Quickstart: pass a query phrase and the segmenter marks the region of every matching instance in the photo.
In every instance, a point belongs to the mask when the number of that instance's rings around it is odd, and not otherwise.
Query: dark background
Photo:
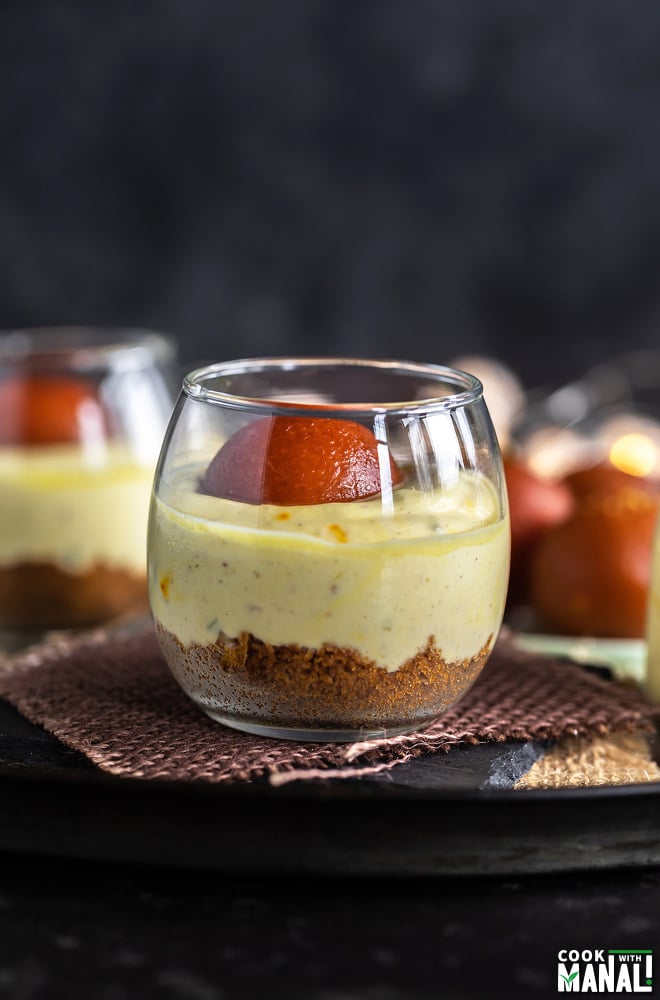
[[[405,357],[442,362],[467,351],[495,354],[512,365],[529,385],[568,379],[624,349],[660,346],[660,4],[614,0],[436,0],[134,0],[130,2],[5,0],[0,12],[0,328],[67,323],[129,324],[160,328],[178,336],[183,364],[251,355],[300,352]]]

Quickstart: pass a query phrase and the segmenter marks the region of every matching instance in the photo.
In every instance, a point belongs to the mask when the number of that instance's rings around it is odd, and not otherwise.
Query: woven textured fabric
[[[100,768],[115,775],[197,781],[247,781],[266,775],[274,785],[304,778],[347,777],[384,770],[417,756],[467,743],[597,736],[620,732],[651,732],[660,707],[649,704],[635,686],[614,683],[560,660],[519,650],[506,635],[500,638],[483,673],[462,700],[425,731],[384,740],[345,744],[300,743],[257,737],[233,731],[207,718],[181,691],[164,663],[151,625],[134,632],[97,631],[75,639],[58,637],[6,661],[0,670],[0,693],[29,719],[85,755]]]
[[[532,765],[530,769],[516,784],[517,789],[571,787],[584,787],[660,782],[660,768],[652,759],[648,740],[638,734],[614,733],[604,737],[596,737],[587,740],[570,736],[563,739]]]

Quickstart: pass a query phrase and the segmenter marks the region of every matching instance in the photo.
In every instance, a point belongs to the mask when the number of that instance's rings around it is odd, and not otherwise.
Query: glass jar
[[[148,550],[150,603],[162,650],[177,681],[202,710],[221,723],[257,734],[308,740],[339,741],[382,737],[423,727],[456,701],[477,678],[489,656],[502,622],[509,568],[509,522],[500,451],[477,378],[446,367],[371,360],[293,359],[242,360],[203,368],[186,376],[162,449],[150,519]]]
[[[163,334],[134,330],[73,328],[6,331],[0,337],[0,624],[5,642],[15,633],[21,638],[45,629],[82,628],[148,609],[146,578],[146,535],[150,494],[158,453],[174,401],[174,342]]]

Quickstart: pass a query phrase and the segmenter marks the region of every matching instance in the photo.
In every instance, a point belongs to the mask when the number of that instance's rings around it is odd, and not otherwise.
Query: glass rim
[[[20,369],[35,367],[42,361],[51,365],[61,365],[76,371],[92,371],[104,368],[138,369],[154,362],[167,364],[175,358],[177,351],[175,338],[163,332],[149,329],[118,326],[91,325],[63,325],[17,328],[0,330],[0,365]]]
[[[192,370],[183,377],[182,392],[191,399],[240,410],[295,415],[304,411],[345,413],[350,412],[409,412],[419,410],[451,410],[461,408],[476,402],[483,396],[483,385],[476,376],[461,369],[445,365],[400,360],[341,357],[282,356],[272,357],[247,358],[211,364]],[[442,395],[426,395],[422,398],[388,402],[359,400],[348,402],[321,403],[243,395],[209,387],[206,382],[215,378],[252,372],[289,371],[294,368],[376,369],[394,376],[401,375],[424,378],[446,387],[461,387]]]

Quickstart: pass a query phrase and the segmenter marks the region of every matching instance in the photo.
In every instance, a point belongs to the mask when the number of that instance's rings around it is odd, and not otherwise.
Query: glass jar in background
[[[63,327],[8,331],[0,334],[0,629],[7,644],[48,629],[83,628],[147,610],[146,537],[149,499],[158,453],[173,404],[176,350],[173,340],[163,334],[138,330]]]
[[[148,542],[150,602],[161,647],[175,678],[200,708],[222,724],[267,736],[336,741],[385,737],[427,725],[468,690],[488,659],[501,624],[507,589],[509,558],[509,520],[500,452],[478,379],[467,373],[439,366],[344,359],[261,359],[209,366],[188,376],[170,422],[155,481]]]

